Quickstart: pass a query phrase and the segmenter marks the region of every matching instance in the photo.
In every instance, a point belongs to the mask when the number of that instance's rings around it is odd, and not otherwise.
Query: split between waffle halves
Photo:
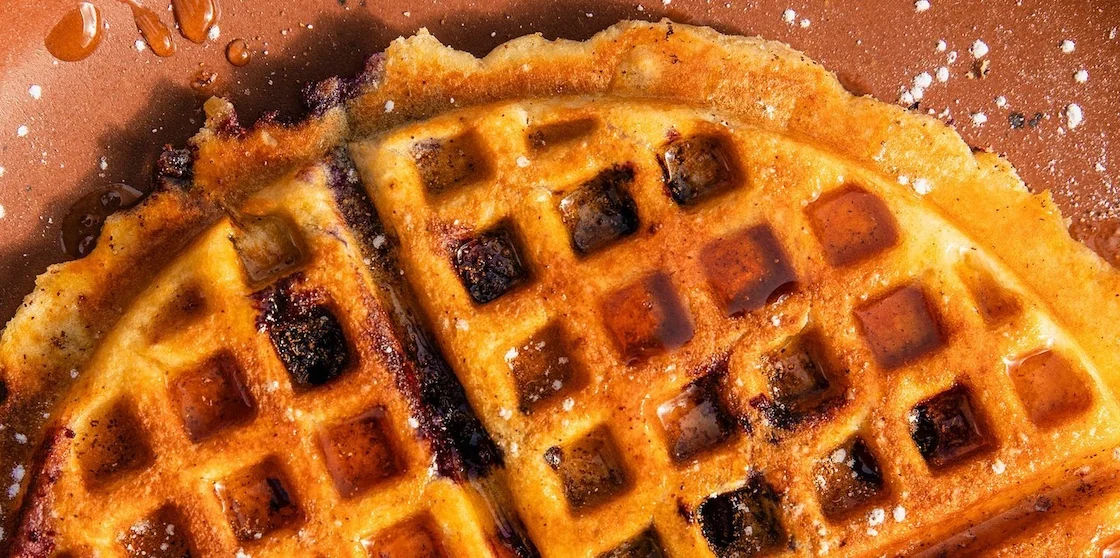
[[[0,549],[15,556],[621,556],[906,555],[1110,556],[1120,553],[1120,334],[1120,274],[1071,238],[1049,194],[1031,195],[1008,164],[993,154],[971,151],[952,130],[935,120],[845,92],[830,73],[783,45],[679,24],[623,22],[582,43],[518,38],[481,59],[444,47],[426,33],[395,42],[356,80],[332,79],[308,90],[313,116],[294,127],[263,123],[244,130],[228,102],[210,100],[207,124],[187,150],[166,152],[158,165],[160,188],[138,208],[111,218],[90,256],[49,269],[0,338],[0,464],[12,485],[0,498]]]

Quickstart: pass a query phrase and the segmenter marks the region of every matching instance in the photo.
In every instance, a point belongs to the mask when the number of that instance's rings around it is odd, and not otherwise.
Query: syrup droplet
[[[190,84],[191,88],[200,95],[207,97],[213,96],[220,87],[219,81],[219,77],[217,73],[204,68],[197,71]]]
[[[145,7],[133,0],[121,0],[131,8],[135,24],[150,48],[157,56],[164,57],[171,56],[175,51],[172,32],[160,19],[159,15],[153,10]]]
[[[226,57],[228,62],[233,65],[239,67],[247,65],[251,61],[252,53],[247,44],[243,39],[234,39],[226,46]]]
[[[63,251],[68,255],[76,258],[83,257],[92,251],[95,246],[102,227],[107,217],[118,210],[133,206],[143,197],[144,193],[126,184],[117,183],[89,193],[75,202],[62,222],[62,229],[60,238]]]
[[[172,0],[172,4],[176,21],[183,36],[189,40],[201,45],[208,37],[209,30],[218,22],[220,15],[220,9],[217,0]]]
[[[60,60],[73,62],[81,60],[92,54],[98,46],[102,37],[102,24],[101,13],[92,3],[83,2],[64,15],[46,36],[45,43],[46,48],[52,55]]]

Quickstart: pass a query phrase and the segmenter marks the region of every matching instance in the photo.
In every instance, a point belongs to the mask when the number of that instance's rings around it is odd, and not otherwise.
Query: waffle
[[[426,32],[395,42],[356,79],[331,79],[308,89],[312,117],[292,127],[265,121],[245,130],[228,103],[214,98],[190,150],[165,152],[158,169],[159,190],[138,207],[109,220],[93,253],[45,273],[0,339],[0,462],[14,479],[2,509],[0,549],[16,556],[604,556],[917,555],[1112,556],[1120,551],[1120,377],[1120,273],[1073,240],[1048,193],[1030,194],[1005,160],[970,147],[935,120],[844,91],[831,74],[784,45],[665,22],[623,22],[584,42],[518,38],[481,59],[442,46]]]

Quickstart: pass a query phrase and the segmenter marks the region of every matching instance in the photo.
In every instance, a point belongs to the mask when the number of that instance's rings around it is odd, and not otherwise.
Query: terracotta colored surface
[[[147,189],[151,163],[163,144],[181,145],[201,125],[201,99],[188,85],[200,68],[219,74],[218,91],[234,100],[245,123],[272,109],[291,119],[301,114],[298,90],[307,81],[357,72],[366,56],[385,47],[392,38],[426,27],[447,44],[481,55],[507,39],[538,31],[549,37],[583,39],[620,19],[673,19],[787,42],[836,72],[850,88],[892,102],[925,71],[933,78],[917,110],[930,110],[955,123],[969,143],[1006,154],[1034,190],[1051,189],[1069,217],[1089,225],[1120,217],[1120,168],[1110,154],[1120,120],[1120,1],[1079,1],[1005,0],[980,2],[933,0],[931,9],[919,13],[911,0],[805,1],[603,0],[416,0],[296,0],[269,2],[223,1],[219,38],[197,45],[176,34],[176,54],[166,59],[136,48],[137,32],[129,6],[113,0],[97,2],[109,27],[98,50],[83,62],[55,62],[42,41],[59,17],[77,4],[72,0],[46,0],[38,3],[0,3],[0,207],[0,321],[6,321],[46,265],[65,259],[58,243],[59,224],[70,204],[85,193],[117,181]],[[978,38],[990,48],[987,79],[966,78],[975,60],[968,50]],[[228,41],[244,38],[253,52],[250,64],[235,68],[224,59]],[[1083,108],[1084,122],[1067,131],[1066,107],[1072,102]],[[1012,128],[1008,119],[1015,111],[1029,119],[1041,113],[1037,127]],[[145,2],[172,25],[167,0]],[[1058,47],[1064,38],[1076,43],[1070,54]],[[945,65],[949,80],[940,83],[936,71]],[[1089,80],[1080,84],[1073,75],[1084,68]],[[42,88],[39,100],[28,92],[33,84]],[[972,115],[981,111],[988,121],[978,125]],[[791,24],[783,16],[787,8],[797,13]]]

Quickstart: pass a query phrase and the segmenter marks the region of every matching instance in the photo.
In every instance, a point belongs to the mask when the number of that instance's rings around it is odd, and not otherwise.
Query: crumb
[[[1065,112],[1067,127],[1071,130],[1075,129],[1083,123],[1084,117],[1081,107],[1077,103],[1072,103],[1067,106]]]
[[[1086,69],[1081,69],[1076,71],[1073,76],[1075,81],[1078,83],[1085,83],[1088,81],[1089,75]]]
[[[33,99],[37,100],[41,99],[42,93],[42,87],[36,84],[32,84],[28,89],[28,93]]]
[[[796,12],[792,9],[786,9],[782,15],[782,20],[786,23],[791,25],[795,22],[796,18]]]
[[[987,116],[982,112],[976,112],[971,114],[971,118],[972,122],[975,126],[980,126],[987,122]]]
[[[389,113],[393,111],[395,107],[395,102],[392,100],[387,100],[384,105],[384,112]]]
[[[914,5],[916,12],[921,13],[926,11],[930,9],[931,5],[928,0],[917,0]]]
[[[1069,39],[1064,39],[1060,44],[1060,48],[1063,53],[1068,54],[1072,53],[1075,49],[1075,42]]]
[[[979,59],[984,57],[989,53],[989,49],[988,45],[978,38],[973,44],[970,50],[974,58]]]

